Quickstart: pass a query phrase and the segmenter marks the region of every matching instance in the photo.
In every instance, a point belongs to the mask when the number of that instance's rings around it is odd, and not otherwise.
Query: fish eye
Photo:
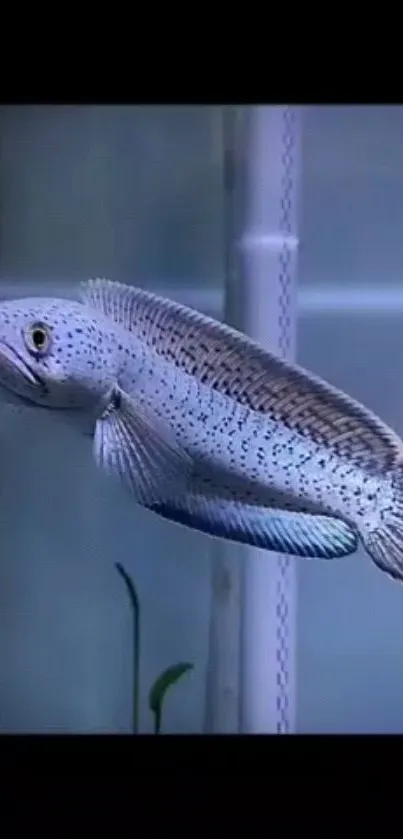
[[[35,354],[43,354],[48,350],[50,342],[50,331],[46,325],[38,322],[30,325],[25,332],[25,340],[29,351]]]

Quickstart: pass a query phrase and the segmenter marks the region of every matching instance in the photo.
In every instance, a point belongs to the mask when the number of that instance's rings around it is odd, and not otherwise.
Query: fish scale
[[[331,512],[346,516],[352,521],[364,515],[377,515],[380,499],[393,501],[390,476],[380,483],[378,478],[369,477],[337,455],[285,426],[279,429],[278,423],[270,417],[254,411],[221,393],[211,389],[165,359],[156,359],[155,353],[150,353],[139,377],[133,375],[127,365],[120,379],[123,389],[136,395],[140,402],[164,419],[195,460],[196,468],[202,469],[203,465],[249,480],[257,493],[275,488],[301,500],[314,502],[312,508],[319,513]]]

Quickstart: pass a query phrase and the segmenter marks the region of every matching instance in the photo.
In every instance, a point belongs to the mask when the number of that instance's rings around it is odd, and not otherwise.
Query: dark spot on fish
[[[111,399],[113,407],[118,411],[121,405],[121,394],[119,390],[115,390],[112,395]]]

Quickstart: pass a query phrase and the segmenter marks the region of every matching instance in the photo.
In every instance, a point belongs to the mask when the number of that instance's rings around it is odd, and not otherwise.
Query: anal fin
[[[316,515],[242,504],[228,499],[190,495],[150,507],[155,512],[169,520],[200,531],[206,534],[270,551],[308,558],[331,559],[348,555],[356,551],[358,543],[357,534],[342,520],[321,515]]]

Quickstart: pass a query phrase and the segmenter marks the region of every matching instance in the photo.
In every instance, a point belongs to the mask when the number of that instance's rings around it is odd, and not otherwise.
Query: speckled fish
[[[164,517],[216,536],[302,557],[334,558],[355,552],[359,538],[377,566],[393,577],[403,579],[403,444],[396,434],[364,406],[297,366],[278,359],[239,332],[183,306],[145,291],[104,280],[91,280],[83,285],[81,302],[36,297],[0,303],[0,384],[22,400],[50,409],[60,409],[70,421],[88,420],[92,426],[94,458],[100,467],[114,474],[127,486],[138,503]]]

